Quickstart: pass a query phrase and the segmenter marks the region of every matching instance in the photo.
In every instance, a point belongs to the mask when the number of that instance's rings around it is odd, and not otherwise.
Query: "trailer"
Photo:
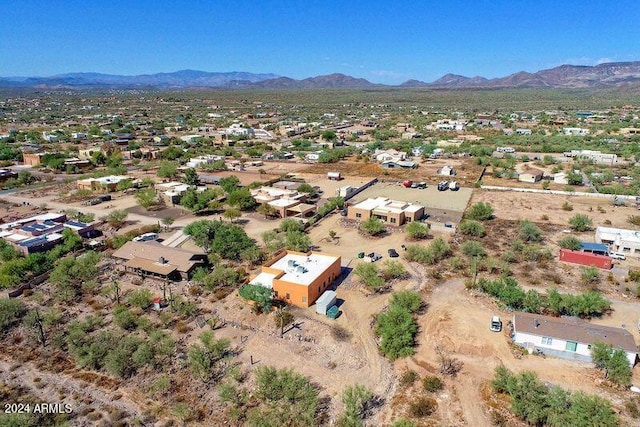
[[[337,298],[336,297],[336,292],[331,290],[326,290],[316,301],[316,313],[324,315],[327,315],[328,310],[332,307],[336,305]]]
[[[336,180],[338,181],[342,179],[341,173],[339,172],[328,172],[327,174],[327,178],[330,180]]]
[[[602,269],[610,270],[613,264],[611,258],[607,256],[594,254],[594,253],[578,251],[574,251],[566,249],[560,249],[560,260],[566,262],[574,263],[589,266],[593,266]]]

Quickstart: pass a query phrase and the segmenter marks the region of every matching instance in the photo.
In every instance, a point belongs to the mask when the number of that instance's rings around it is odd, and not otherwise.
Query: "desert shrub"
[[[435,399],[428,397],[418,397],[413,400],[409,403],[408,410],[410,416],[417,418],[421,418],[428,417],[436,411],[437,407],[437,402]]]
[[[238,292],[243,298],[257,302],[263,311],[268,312],[271,310],[272,296],[272,290],[261,285],[257,285],[245,284],[238,289]]]
[[[479,237],[483,237],[485,234],[485,230],[483,225],[481,222],[474,220],[464,220],[459,224],[458,229],[462,234],[470,236]]]
[[[418,292],[409,290],[403,291],[397,291],[392,293],[389,304],[389,308],[393,308],[397,307],[406,310],[411,313],[417,312],[420,308],[422,304],[422,297]]]
[[[391,307],[386,311],[377,316],[375,332],[381,337],[380,347],[380,351],[391,360],[395,360],[402,357],[406,357],[412,355],[414,351],[415,341],[415,337],[418,327],[413,317],[409,311],[397,306]]]
[[[492,219],[494,211],[490,203],[478,202],[469,208],[465,215],[467,219],[482,221]]]
[[[390,260],[386,260],[383,264],[384,268],[382,272],[383,277],[387,280],[394,279],[400,279],[407,278],[409,275],[406,269],[403,264],[398,261]]]
[[[26,307],[20,300],[8,298],[0,298],[0,323],[1,333],[5,333],[26,314]]]
[[[405,254],[406,260],[413,261],[423,264],[435,264],[450,255],[452,251],[448,243],[441,238],[437,238],[427,246],[417,245],[408,245]]]
[[[419,377],[419,375],[414,371],[410,369],[405,369],[402,373],[399,378],[399,383],[401,387],[408,387],[414,384],[415,382]]]
[[[567,211],[571,211],[573,210],[573,206],[567,201],[565,201],[562,206],[562,210]]]
[[[582,214],[577,214],[568,220],[571,227],[574,231],[581,232],[587,231],[591,229],[593,225],[591,218],[586,215]]]
[[[153,295],[151,291],[147,289],[139,289],[131,292],[127,298],[127,302],[131,305],[137,307],[141,309],[145,309],[152,303]]]
[[[495,375],[492,385],[496,392],[508,394],[511,398],[511,411],[519,418],[532,425],[569,426],[589,425],[605,427],[617,426],[619,421],[609,402],[598,396],[585,394],[581,392],[569,392],[557,387],[550,388],[541,382],[534,373],[525,371],[515,375],[502,366],[501,366],[496,368]]]
[[[430,225],[414,221],[405,226],[405,233],[412,239],[423,239],[427,237],[429,233],[429,226]]]
[[[439,377],[435,376],[427,376],[425,377],[424,377],[422,382],[423,386],[424,389],[429,392],[434,392],[438,391],[442,389],[444,385],[442,381]]]
[[[592,266],[586,267],[581,267],[581,280],[584,285],[594,285],[600,282],[600,273],[597,268]]]
[[[579,239],[573,236],[568,236],[561,239],[558,243],[558,245],[562,248],[568,249],[571,250],[580,250],[581,248],[581,243]]]
[[[526,220],[520,221],[520,227],[519,236],[523,241],[528,242],[538,242],[542,241],[542,233],[539,227],[537,227],[533,222]]]
[[[381,276],[380,271],[377,265],[372,263],[364,262],[360,262],[354,270],[355,274],[363,284],[370,288],[374,290],[378,290],[385,285],[385,279]]]
[[[465,242],[461,245],[461,249],[464,254],[469,258],[480,257],[485,257],[487,254],[483,246],[480,242],[470,240]]]
[[[632,215],[627,218],[627,222],[631,224],[636,226],[640,226],[640,215]]]
[[[368,234],[372,236],[379,235],[386,232],[386,228],[383,222],[377,218],[373,216],[361,223],[360,228]]]

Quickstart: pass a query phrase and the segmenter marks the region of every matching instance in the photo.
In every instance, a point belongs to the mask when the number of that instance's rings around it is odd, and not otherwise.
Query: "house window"
[[[635,254],[640,254],[640,249],[636,249],[634,250]]]
[[[396,218],[390,218],[390,222],[393,224],[397,223],[396,222]]]
[[[362,214],[360,213],[356,213],[356,218],[361,218],[362,216]]]
[[[542,337],[542,344],[545,345],[551,345],[552,343],[552,338],[548,337]]]
[[[288,293],[286,293],[285,297],[288,301],[290,298],[290,294]]]
[[[577,349],[577,343],[575,342],[567,341],[566,344],[565,348],[567,351],[571,351],[575,352]]]
[[[412,221],[410,217],[406,217],[408,218],[405,218],[405,222],[409,223],[410,222]]]
[[[302,297],[302,303],[306,303],[307,301],[307,297]]]
[[[631,248],[625,247],[623,247],[623,252],[625,253],[629,253],[631,250]]]

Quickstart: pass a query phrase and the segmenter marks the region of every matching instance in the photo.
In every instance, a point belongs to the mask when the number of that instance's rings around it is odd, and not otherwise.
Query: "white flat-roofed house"
[[[513,339],[514,343],[532,352],[539,350],[548,355],[564,358],[589,362],[591,361],[591,346],[597,342],[602,342],[624,350],[631,367],[635,365],[638,355],[638,350],[634,339],[630,332],[625,329],[594,324],[575,317],[564,317],[560,318],[528,313],[515,313],[513,317]]]
[[[622,253],[629,257],[640,258],[640,231],[634,230],[597,226],[595,233],[595,242],[608,245],[611,252],[617,252]]]
[[[589,129],[582,128],[566,127],[562,129],[565,135],[584,136],[589,134]]]
[[[203,155],[191,159],[187,162],[185,166],[189,168],[197,168],[203,165],[211,164],[217,161],[224,161],[224,157],[216,155]]]

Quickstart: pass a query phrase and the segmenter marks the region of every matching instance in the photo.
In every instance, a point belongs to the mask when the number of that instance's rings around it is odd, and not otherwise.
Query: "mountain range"
[[[209,72],[189,70],[183,70],[171,73],[162,73],[131,76],[90,73],[76,73],[62,74],[49,77],[0,77],[0,87],[24,87],[50,89],[129,88],[202,88],[245,89],[258,88],[272,89],[343,88],[359,88],[390,87],[385,85],[372,83],[367,80],[337,73],[298,80],[274,74],[258,74],[246,72]],[[447,74],[430,83],[410,79],[397,87],[418,87],[439,89],[490,88],[572,88],[619,87],[640,82],[640,62],[629,62],[604,63],[594,66],[563,65],[553,68],[532,73],[522,71],[507,76],[490,79],[481,76],[469,77],[453,74]]]

